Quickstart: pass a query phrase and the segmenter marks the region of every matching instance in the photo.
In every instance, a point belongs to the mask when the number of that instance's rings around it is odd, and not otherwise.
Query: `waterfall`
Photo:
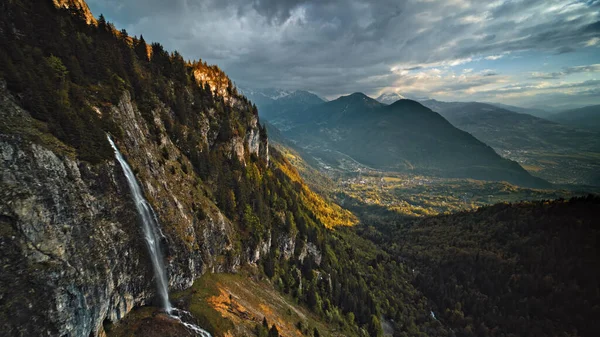
[[[136,180],[135,175],[110,137],[108,135],[108,139],[115,152],[116,158],[120,164],[124,172],[138,213],[141,219],[144,237],[151,259],[158,293],[163,308],[167,313],[171,313],[172,309],[169,299],[168,290],[168,283],[165,269],[163,261],[163,255],[161,250],[159,238],[161,237],[159,226],[152,209],[149,203],[145,200],[140,187]]]
[[[191,323],[183,321],[184,316],[192,316],[189,312],[172,307],[169,301],[167,276],[163,261],[163,255],[160,246],[159,238],[162,237],[157,219],[151,206],[145,199],[133,172],[109,135],[107,135],[110,144],[114,150],[116,158],[120,164],[124,172],[136,206],[137,211],[142,221],[144,236],[152,262],[155,279],[158,293],[162,302],[163,309],[174,319],[178,321],[188,329],[198,336],[205,337],[211,337],[210,333]]]

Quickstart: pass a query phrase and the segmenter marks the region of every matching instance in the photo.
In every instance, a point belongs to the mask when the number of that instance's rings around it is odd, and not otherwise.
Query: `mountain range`
[[[488,104],[503,109],[520,113],[528,114],[533,116],[542,118],[546,118],[552,114],[552,112],[541,108],[530,108],[511,105],[500,103],[495,103],[497,102],[491,103],[486,103]]]
[[[600,105],[594,105],[560,112],[549,116],[548,118],[553,121],[579,128],[593,131],[600,132]]]
[[[572,184],[595,185],[600,184],[599,166],[597,158],[600,148],[600,136],[595,132],[532,115],[547,116],[551,114],[545,110],[492,103],[468,102],[445,102],[432,99],[418,100],[423,105],[438,113],[459,129],[470,133],[477,139],[490,146],[502,157],[519,162],[533,175],[558,184]],[[324,103],[319,98],[307,102],[293,97],[304,97],[299,94],[276,99],[265,105],[258,105],[261,116],[270,121],[287,137],[298,142],[299,126],[313,122],[320,125],[328,121],[329,116],[335,119],[328,124],[338,123],[336,117],[340,112],[332,112],[320,106]],[[402,100],[403,96],[397,93],[385,93],[375,100],[363,95],[370,105],[375,106],[376,101],[384,105]],[[335,167],[341,159],[340,154],[348,154],[336,147],[336,152],[320,153],[320,157],[327,160]],[[323,150],[329,144],[321,139],[319,146],[308,146],[314,152],[318,149]],[[349,103],[344,114],[354,115],[348,111],[363,108]],[[310,141],[311,137],[305,137],[297,145]],[[578,111],[593,111],[593,106],[585,110]],[[363,164],[368,163],[351,156]]]
[[[434,100],[425,100],[422,104],[438,112],[455,126],[470,133],[478,139],[489,145],[504,157],[517,161],[523,165],[535,175],[556,183],[569,184],[583,184],[596,185],[600,184],[600,165],[597,159],[600,154],[600,134],[596,132],[585,130],[540,118],[524,113],[515,112],[489,104],[476,102],[445,102]]]
[[[339,156],[345,156],[350,160],[375,169],[408,172],[447,177],[471,178],[485,180],[503,180],[525,186],[546,187],[550,185],[541,179],[533,177],[515,162],[500,157],[494,150],[466,132],[459,130],[437,113],[415,101],[403,99],[389,105],[381,103],[361,93],[355,93],[329,102],[296,109],[286,114],[280,114],[273,121],[276,126],[282,125],[284,134],[307,152],[336,166]]]
[[[319,104],[326,102],[326,100],[308,91],[300,90],[294,90],[290,91],[270,88],[262,89],[248,89],[240,88],[240,92],[250,99],[259,109],[261,116],[268,120],[276,119],[280,116],[292,114],[299,109]]]

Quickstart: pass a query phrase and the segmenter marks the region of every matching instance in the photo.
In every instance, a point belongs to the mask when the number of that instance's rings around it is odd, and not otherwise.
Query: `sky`
[[[355,92],[362,92],[373,97],[389,92],[396,92],[408,98],[431,98],[448,101],[486,101],[517,105],[556,108],[564,106],[600,104],[600,0],[439,0],[122,0],[87,0],[95,16],[102,14],[119,29],[125,28],[131,36],[143,34],[146,41],[159,42],[169,50],[178,50],[186,59],[201,59],[222,68],[237,85],[244,88],[271,88],[308,90],[329,99]]]

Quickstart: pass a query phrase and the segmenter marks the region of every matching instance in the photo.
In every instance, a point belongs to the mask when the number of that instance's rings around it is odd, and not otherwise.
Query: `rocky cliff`
[[[2,130],[0,134],[0,166],[2,179],[0,183],[0,254],[4,271],[0,277],[0,319],[3,331],[22,336],[43,335],[77,336],[102,335],[105,320],[116,322],[135,306],[149,303],[154,295],[153,277],[134,206],[121,169],[113,159],[96,166],[77,159],[74,150],[46,132],[45,126],[20,107],[3,82],[0,90]],[[196,175],[183,172],[193,166],[168,137],[160,117],[165,111],[155,110],[153,130],[159,130],[157,142],[128,92],[124,92],[117,105],[111,106],[108,111],[122,129],[123,135],[117,144],[135,171],[148,199],[156,211],[164,232],[170,287],[175,290],[190,287],[194,279],[206,271],[214,272],[233,271],[241,263],[254,263],[271,248],[270,238],[256,247],[235,248],[233,243],[239,240],[231,223],[207,196],[211,193]],[[234,138],[225,144],[234,144],[231,150],[244,161],[249,152],[261,155],[258,122],[253,120],[246,140]],[[279,238],[283,251],[293,251],[294,237]]]
[[[1,101],[0,114],[4,127],[10,126],[12,130],[24,130],[24,132],[1,132],[0,139],[2,181],[0,183],[0,223],[2,230],[0,245],[3,269],[0,279],[2,329],[10,335],[31,336],[53,335],[86,336],[101,333],[103,319],[118,319],[133,307],[150,299],[153,291],[148,280],[152,275],[147,266],[144,247],[141,241],[136,239],[140,234],[136,224],[136,215],[123,176],[114,162],[94,166],[75,159],[70,150],[54,138],[44,133],[43,126],[35,123],[28,113],[21,109],[3,87],[0,96]]]
[[[134,306],[148,302],[154,294],[152,278],[134,207],[120,167],[113,160],[96,166],[73,158],[72,150],[39,128],[26,111],[22,110],[3,86],[0,96],[2,100],[0,115],[4,125],[14,131],[0,133],[1,165],[2,173],[0,207],[2,263],[6,272],[1,275],[3,306],[1,312],[4,331],[18,331],[20,335],[58,335],[85,336],[102,331],[103,319],[118,320]],[[167,148],[174,158],[159,164],[159,145],[150,141],[148,128],[126,92],[117,106],[112,107],[113,114],[121,124],[126,135],[119,145],[135,169],[150,201],[155,207],[165,232],[171,287],[182,288],[191,285],[193,279],[206,270],[219,271],[234,269],[240,258],[229,260],[217,259],[231,249],[231,225],[211,201],[202,195],[203,191],[192,176],[182,174],[180,165],[191,165],[183,160],[168,138],[162,137],[160,146]],[[176,174],[168,173],[166,166],[176,167]],[[204,215],[201,220],[197,215],[201,208]],[[21,320],[33,317],[28,324]]]

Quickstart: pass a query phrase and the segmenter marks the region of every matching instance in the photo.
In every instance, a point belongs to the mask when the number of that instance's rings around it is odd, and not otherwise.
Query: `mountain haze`
[[[486,103],[503,109],[504,109],[520,113],[523,113],[531,115],[537,117],[542,118],[546,118],[552,114],[552,112],[539,108],[529,108],[510,105],[499,103]]]

